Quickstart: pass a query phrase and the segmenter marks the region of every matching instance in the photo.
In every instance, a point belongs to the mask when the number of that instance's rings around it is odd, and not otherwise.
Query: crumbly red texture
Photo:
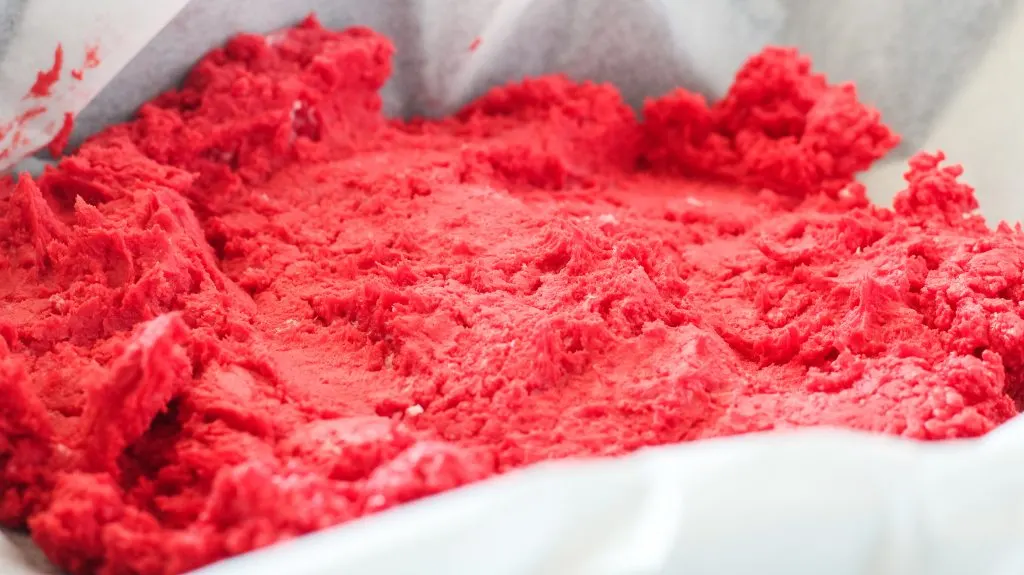
[[[269,42],[258,36],[241,36],[202,59],[182,87],[144,106],[135,120],[102,132],[40,178],[7,182],[0,195],[3,304],[0,315],[0,521],[28,528],[47,555],[73,574],[175,573],[545,459],[623,454],[645,446],[787,427],[833,425],[927,440],[979,436],[1014,415],[1024,367],[1021,272],[1024,265],[1024,236],[1018,228],[987,229],[957,168],[940,166],[941,155],[916,156],[892,211],[870,205],[852,177],[897,141],[848,86],[830,86],[793,51],[770,48],[744,66],[728,96],[713,106],[682,90],[648,104],[641,124],[613,88],[550,76],[496,89],[451,119],[401,122],[382,119],[377,91],[388,77],[391,45],[368,30],[327,31],[311,19]]]

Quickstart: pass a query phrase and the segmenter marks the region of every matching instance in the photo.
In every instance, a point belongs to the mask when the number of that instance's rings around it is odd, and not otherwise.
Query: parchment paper
[[[1018,221],[1024,216],[1024,199],[1015,184],[1024,145],[1024,13],[1011,0],[620,0],[191,0],[91,0],[0,0],[0,125],[41,102],[48,109],[23,130],[24,143],[0,169],[47,143],[65,111],[78,115],[72,145],[106,124],[127,118],[140,103],[174,84],[199,56],[237,31],[271,32],[315,10],[327,26],[369,25],[392,37],[398,49],[394,76],[384,90],[388,114],[445,114],[495,84],[552,71],[617,84],[631,104],[681,85],[713,97],[723,92],[741,61],[768,43],[797,45],[835,80],[854,80],[862,93],[905,138],[893,158],[863,177],[874,199],[884,203],[899,188],[905,155],[918,148],[945,149],[952,160],[964,162],[988,218]],[[451,575],[492,574],[775,573],[791,575],[844,574],[1024,574],[1024,422],[1016,420],[982,440],[926,445],[888,438],[820,430],[738,438],[654,449],[624,459],[550,464],[529,469],[204,569],[205,575],[446,573]],[[64,74],[45,102],[24,98],[38,71],[50,68],[58,41],[64,47]],[[33,558],[0,534],[0,575],[44,574]],[[69,74],[97,44],[102,62],[76,82]],[[15,169],[35,168],[48,157],[40,153]],[[10,133],[0,140],[0,151],[10,144]]]

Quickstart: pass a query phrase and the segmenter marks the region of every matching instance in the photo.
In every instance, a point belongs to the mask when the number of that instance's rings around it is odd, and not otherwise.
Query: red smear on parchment
[[[58,43],[54,55],[54,61],[52,66],[49,70],[38,72],[36,80],[26,96],[28,98],[42,98],[50,95],[52,86],[58,82],[63,64],[63,49],[62,45]]]
[[[55,158],[60,156],[66,147],[74,126],[74,116],[70,113],[65,113],[63,123],[60,129],[47,146],[48,152]]]
[[[99,56],[99,45],[95,45],[87,48],[85,61],[84,65],[86,69],[92,69],[98,67],[101,62]]]
[[[81,81],[84,77],[84,70],[98,67],[101,62],[99,56],[99,45],[95,45],[87,48],[86,53],[85,60],[82,68],[76,68],[71,71],[71,76],[76,80]]]

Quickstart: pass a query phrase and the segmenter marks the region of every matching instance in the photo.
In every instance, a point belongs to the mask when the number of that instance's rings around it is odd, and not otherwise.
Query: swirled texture
[[[854,178],[898,140],[848,86],[830,86],[794,51],[771,48],[746,63],[727,97],[712,106],[683,89],[648,103],[640,122],[613,88],[550,76],[496,89],[451,118],[391,122],[381,116],[377,91],[389,76],[390,43],[366,29],[328,31],[312,20],[270,37],[242,35],[201,60],[182,87],[144,106],[134,121],[107,129],[39,178],[8,181],[0,195],[0,290],[0,521],[27,528],[49,557],[73,574],[172,574],[552,457],[620,455],[645,446],[796,426],[833,425],[925,439],[978,436],[1014,415],[1024,362],[1021,276],[1024,242],[1020,228],[987,229],[957,167],[941,167],[941,155],[917,155],[893,209],[871,206]]]

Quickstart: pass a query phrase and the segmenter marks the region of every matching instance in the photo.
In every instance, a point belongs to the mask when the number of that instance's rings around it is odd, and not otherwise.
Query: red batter
[[[871,206],[852,177],[893,146],[897,139],[847,86],[829,86],[794,52],[771,48],[745,64],[728,96],[713,106],[682,90],[648,104],[641,124],[613,88],[549,77],[495,90],[451,119],[402,122],[382,119],[377,91],[389,76],[390,43],[367,30],[327,31],[311,20],[271,41],[245,35],[203,58],[183,87],[144,106],[136,120],[104,131],[35,182],[26,175],[0,193],[3,305],[0,309],[0,521],[26,526],[49,557],[74,574],[170,574],[549,458],[623,454],[644,446],[771,429],[826,424],[925,439],[978,436],[1013,416],[1022,378],[1024,233],[1006,226],[990,232],[976,213],[973,192],[934,156],[915,157],[893,211]]]

